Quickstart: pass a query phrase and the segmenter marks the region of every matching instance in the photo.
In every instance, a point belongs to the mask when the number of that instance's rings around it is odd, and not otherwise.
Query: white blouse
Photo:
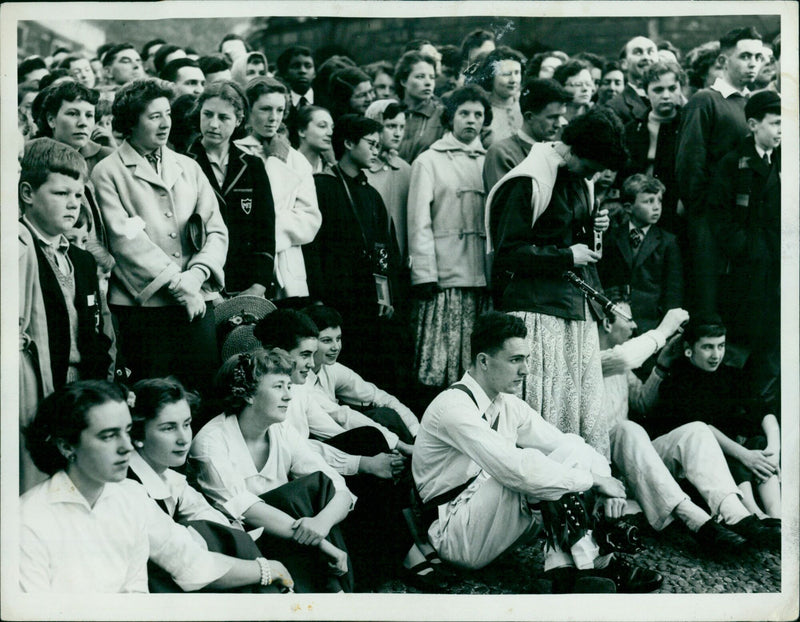
[[[227,573],[232,566],[233,559],[205,550],[195,542],[188,529],[176,523],[159,508],[140,484],[131,480],[106,484],[94,507],[90,506],[65,472],[59,471],[48,480],[28,491],[21,497],[20,572],[21,590],[31,593],[107,593],[148,592],[147,562],[149,557],[168,572],[184,591],[200,589]]]
[[[193,442],[189,458],[197,476],[197,483],[217,507],[236,520],[242,520],[246,511],[255,504],[261,502],[260,495],[279,487],[294,479],[319,471],[329,477],[337,491],[348,491],[344,479],[331,467],[322,458],[294,428],[283,423],[270,426],[267,431],[270,443],[270,451],[265,464],[260,471],[256,468],[240,429],[237,417],[221,414],[214,418],[200,430]],[[351,495],[354,504],[356,498]]]

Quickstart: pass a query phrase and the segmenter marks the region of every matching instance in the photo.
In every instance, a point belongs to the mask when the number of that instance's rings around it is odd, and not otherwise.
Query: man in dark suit
[[[626,74],[626,84],[624,90],[619,94],[615,96],[605,105],[614,111],[626,125],[634,120],[645,120],[650,110],[650,104],[642,84],[642,79],[647,69],[658,60],[658,52],[655,43],[647,37],[637,36],[627,42],[620,53],[620,63]]]
[[[630,292],[630,305],[642,333],[655,328],[667,310],[681,307],[683,298],[683,281],[680,254],[675,236],[661,229],[657,224],[661,214],[661,201],[665,186],[650,175],[634,174],[623,183],[622,200],[630,215],[629,223],[611,229],[607,237],[603,257],[597,265],[604,288],[617,287]]]

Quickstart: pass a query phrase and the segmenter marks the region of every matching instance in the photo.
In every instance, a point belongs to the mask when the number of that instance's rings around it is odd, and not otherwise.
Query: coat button
[[[170,212],[165,212],[164,215],[168,218],[172,218],[173,214]]]
[[[170,232],[172,233],[169,233],[169,237],[175,239],[177,236],[178,235],[174,232]]]
[[[177,258],[181,257],[180,256],[180,252],[177,252],[177,251],[173,253],[173,256]]]

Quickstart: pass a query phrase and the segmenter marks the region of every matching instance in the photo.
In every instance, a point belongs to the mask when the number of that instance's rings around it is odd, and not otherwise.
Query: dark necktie
[[[764,153],[762,157],[762,160],[767,167],[768,169],[771,165],[771,164],[769,156],[767,153]]]
[[[632,250],[633,250],[635,254],[638,250],[644,236],[643,231],[639,228],[634,228],[630,230],[630,242]]]
[[[297,107],[299,109],[309,105],[309,103],[305,96],[303,96],[299,99]]]

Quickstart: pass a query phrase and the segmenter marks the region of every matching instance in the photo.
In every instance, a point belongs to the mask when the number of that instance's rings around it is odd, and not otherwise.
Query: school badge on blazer
[[[240,201],[241,208],[245,214],[250,215],[252,208],[252,198],[242,198]]]

